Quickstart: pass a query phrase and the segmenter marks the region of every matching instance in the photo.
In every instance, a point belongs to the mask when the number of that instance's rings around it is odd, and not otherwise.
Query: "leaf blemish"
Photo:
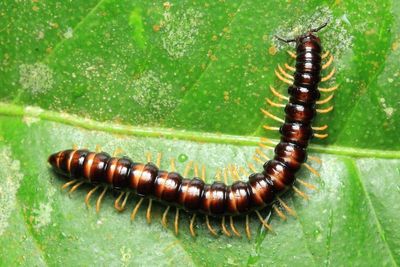
[[[35,94],[47,91],[52,88],[54,82],[53,77],[53,71],[46,64],[39,62],[32,64],[24,64],[20,65],[19,70],[20,77],[19,81],[23,89],[31,91],[31,93]]]
[[[23,176],[20,170],[20,161],[12,159],[11,149],[8,147],[4,147],[0,149],[0,236],[2,235],[8,226],[8,220],[11,214],[15,207],[17,199],[16,198],[16,194],[23,178]]]

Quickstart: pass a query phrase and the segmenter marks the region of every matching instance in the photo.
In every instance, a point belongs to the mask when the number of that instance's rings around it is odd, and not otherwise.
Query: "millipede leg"
[[[333,93],[324,99],[317,101],[316,100],[316,104],[321,105],[327,103],[333,98],[334,94]]]
[[[157,155],[156,162],[156,166],[159,167],[160,167],[161,163],[162,155],[162,153],[158,152]]]
[[[161,222],[165,229],[166,227],[167,229],[167,215],[170,209],[170,205],[169,207],[168,205],[162,216],[162,218]]]
[[[325,59],[330,53],[331,52],[327,51],[321,56],[321,59]]]
[[[314,185],[304,181],[304,180],[297,178],[296,181],[298,182],[302,185],[306,187],[311,190],[316,190],[316,186],[314,186]]]
[[[318,164],[322,164],[322,162],[320,158],[313,156],[309,156],[309,154],[307,158],[318,163]]]
[[[151,152],[147,152],[146,155],[146,160],[147,162],[151,162],[152,156]]]
[[[64,184],[61,188],[63,190],[70,186],[71,185],[72,185],[78,182],[79,181],[78,179],[74,179],[74,180],[69,181]]]
[[[271,146],[268,146],[262,143],[257,144],[262,148],[265,149],[270,149],[274,150],[275,148]]]
[[[324,125],[319,127],[314,126],[311,128],[315,131],[322,131],[327,129],[328,127],[328,125]]]
[[[135,206],[131,214],[130,219],[132,221],[134,220],[139,209],[144,199],[145,198],[140,198],[140,199],[136,205]]]
[[[223,171],[223,176],[225,185],[226,184],[228,184],[228,170],[226,166]]]
[[[234,217],[230,216],[230,227],[235,235],[238,237],[241,237],[241,235],[235,227],[234,224],[233,218]]]
[[[293,185],[292,187],[295,193],[296,193],[300,196],[306,200],[309,200],[310,198],[307,194],[298,189],[297,187]]]
[[[202,164],[201,171],[201,178],[205,183],[206,179],[206,168],[204,164]]]
[[[194,228],[194,223],[196,218],[196,214],[193,214],[193,215],[190,221],[190,232],[193,237],[197,236],[196,235]]]
[[[95,190],[96,192],[99,187],[100,189],[100,185],[98,185],[96,186],[89,191],[85,197],[85,200],[84,200],[87,207],[90,208],[90,204],[89,202],[90,198],[93,194],[94,192],[95,194]]]
[[[96,144],[95,148],[95,152],[98,153],[100,153],[102,151],[102,147],[98,144]]]
[[[278,131],[281,129],[279,127],[275,127],[266,125],[263,125],[263,128],[266,130]]]
[[[119,211],[123,211],[121,209],[121,207],[119,203],[125,193],[126,192],[122,191],[114,202],[114,208]]]
[[[171,172],[175,172],[176,171],[176,167],[174,158],[171,158],[170,161],[170,170]]]
[[[291,57],[295,59],[296,59],[297,55],[296,57],[296,54],[291,51],[287,51],[287,52],[290,56]]]
[[[223,216],[221,222],[221,227],[223,232],[226,236],[231,237],[231,233],[227,230],[225,223],[225,216]]]
[[[287,218],[281,210],[274,204],[273,207],[274,210],[281,219],[285,221],[287,220]]]
[[[261,108],[262,109],[260,109],[263,114],[281,123],[284,123],[284,120],[276,116]]]
[[[328,68],[331,64],[332,63],[334,58],[332,54],[329,59],[326,63],[322,65],[322,68],[323,70]]]
[[[255,173],[257,173],[257,171],[254,165],[255,164],[253,164],[249,162],[248,161],[248,166],[251,171]]]
[[[176,211],[174,223],[175,233],[177,236],[179,232],[179,208],[177,208]]]
[[[186,166],[183,173],[183,177],[187,177],[190,170],[193,164],[193,161],[189,161]]]
[[[195,161],[194,166],[194,175],[195,177],[199,177],[198,165]]]
[[[210,223],[209,218],[206,214],[205,219],[206,217],[206,224],[208,229],[212,235],[217,236],[217,233],[213,228]]]
[[[324,92],[332,92],[338,89],[339,85],[335,85],[335,86],[327,88],[321,87],[318,88],[319,91]]]
[[[247,177],[248,175],[249,177],[249,173],[245,170],[243,166],[240,166],[239,170],[242,174],[243,175]]]
[[[274,87],[270,85],[270,87],[269,87],[272,93],[279,98],[279,99],[288,101],[289,99],[289,97],[283,95],[278,92]]]
[[[287,78],[291,80],[295,79],[294,78],[293,76],[289,74],[278,64],[278,68],[281,74],[283,75]]]
[[[310,164],[304,163],[304,166],[311,172],[318,177],[320,177],[320,176],[319,172],[309,165]]]
[[[296,70],[295,67],[289,66],[286,62],[284,65],[286,69],[290,70],[288,71],[293,71],[294,72]]]
[[[272,232],[274,232],[271,226],[267,223],[265,221],[259,212],[260,211],[255,210],[255,212],[257,215],[260,221],[266,229],[267,229]]]
[[[286,106],[285,104],[277,103],[274,102],[268,98],[266,98],[266,102],[270,105],[274,107],[278,107],[281,108]]]
[[[330,73],[326,76],[321,78],[321,82],[323,82],[327,81],[332,78],[335,72],[336,72],[336,68],[333,68]]]
[[[100,210],[100,208],[102,200],[103,199],[105,194],[108,189],[108,188],[106,185],[98,198],[96,202],[96,212],[98,213]]]
[[[68,193],[70,194],[77,190],[77,188],[83,184],[84,182],[85,181],[81,181],[79,182],[72,187],[69,191]]]
[[[253,155],[252,159],[253,157],[253,161],[254,160],[258,163],[262,165],[265,163],[259,158],[255,155]]]
[[[329,112],[333,110],[333,106],[330,106],[330,107],[323,109],[316,109],[316,112],[319,113],[324,114]]]
[[[264,159],[268,161],[269,159],[270,161],[270,158],[258,148],[256,148],[256,154],[257,154]]]
[[[152,203],[152,199],[149,199],[148,207],[146,213],[146,219],[148,224],[151,224],[151,215]]]
[[[79,149],[78,145],[74,143],[72,147],[74,151],[75,150],[78,150]]]
[[[297,218],[297,215],[295,211],[291,208],[279,197],[277,197],[278,200],[284,209],[291,215],[292,215],[292,216]]]
[[[293,83],[292,81],[281,76],[279,72],[275,69],[275,74],[278,78],[278,79],[287,84],[291,85]]]
[[[216,181],[220,181],[221,179],[221,171],[219,168],[216,170],[215,179]]]
[[[246,235],[249,240],[251,239],[251,231],[249,221],[249,215],[246,215],[245,222],[245,227]]]
[[[328,134],[320,134],[314,133],[313,136],[319,139],[324,139],[328,137]]]
[[[114,157],[116,157],[122,154],[124,151],[122,148],[118,147],[114,150],[114,151],[112,155]]]

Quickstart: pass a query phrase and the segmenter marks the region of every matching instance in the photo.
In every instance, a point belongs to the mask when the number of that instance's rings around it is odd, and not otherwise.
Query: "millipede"
[[[194,178],[189,179],[175,171],[173,163],[170,171],[160,170],[160,156],[155,164],[148,157],[148,163],[137,163],[126,157],[119,158],[100,151],[92,152],[86,149],[72,149],[60,151],[49,156],[48,161],[55,171],[70,179],[63,186],[64,190],[69,187],[71,193],[85,183],[93,186],[84,198],[88,207],[90,198],[97,190],[102,189],[96,202],[96,210],[99,211],[102,200],[107,190],[111,188],[120,193],[113,204],[118,211],[124,210],[130,195],[139,196],[130,216],[133,221],[144,200],[149,200],[146,214],[147,222],[151,221],[152,202],[157,201],[167,206],[160,222],[167,227],[167,215],[171,208],[175,208],[174,226],[176,235],[178,233],[180,210],[190,214],[190,234],[196,236],[195,225],[196,217],[202,215],[211,234],[217,235],[217,231],[211,226],[209,218],[214,217],[220,218],[222,231],[227,235],[231,235],[226,226],[228,223],[235,235],[240,236],[240,232],[234,227],[234,218],[240,216],[245,217],[245,233],[250,239],[249,215],[255,213],[265,229],[272,231],[271,226],[259,211],[268,207],[282,218],[286,218],[284,211],[296,216],[295,211],[281,199],[281,195],[291,188],[302,197],[307,198],[306,194],[294,184],[298,183],[313,190],[313,185],[294,176],[303,165],[314,174],[319,175],[317,171],[307,163],[308,158],[319,162],[318,158],[307,156],[307,147],[313,137],[323,139],[329,135],[321,133],[329,126],[311,126],[317,113],[329,113],[334,107],[321,108],[317,107],[327,103],[332,99],[333,93],[321,100],[321,94],[335,91],[339,86],[324,88],[319,86],[320,82],[325,82],[333,76],[335,68],[324,78],[321,73],[331,65],[334,56],[328,51],[323,53],[320,39],[316,33],[326,26],[328,21],[320,26],[292,39],[285,39],[276,35],[277,39],[286,43],[295,42],[296,53],[289,52],[290,56],[295,59],[295,67],[284,63],[284,68],[279,65],[275,72],[277,78],[288,85],[289,98],[270,85],[271,93],[278,98],[278,104],[267,97],[266,102],[273,107],[283,107],[285,112],[284,120],[261,107],[261,112],[267,117],[281,123],[280,127],[264,125],[264,129],[280,131],[280,142],[274,147],[267,138],[262,139],[253,157],[256,162],[262,164],[262,171],[258,172],[254,164],[249,163],[248,167],[253,173],[249,175],[247,181],[238,180],[229,185],[225,182],[215,181],[211,184],[204,182],[204,171],[201,179],[197,171]],[[274,149],[274,156],[271,160],[262,149]],[[295,72],[292,76],[288,71]],[[287,101],[286,105],[280,102]]]

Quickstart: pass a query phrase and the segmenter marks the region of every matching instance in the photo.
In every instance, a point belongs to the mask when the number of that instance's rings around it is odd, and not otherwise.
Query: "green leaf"
[[[235,265],[322,266],[396,266],[400,264],[400,232],[398,228],[400,201],[400,144],[397,139],[400,128],[400,74],[398,69],[400,54],[400,3],[394,0],[374,1],[241,1],[186,1],[158,3],[147,1],[101,1],[51,2],[37,1],[25,2],[3,1],[0,5],[0,244],[0,265],[130,265],[151,266],[155,265],[222,266]],[[146,208],[141,208],[134,222],[130,223],[130,212],[138,199],[130,198],[127,211],[120,213],[113,208],[115,197],[110,191],[104,198],[100,214],[93,208],[98,192],[93,196],[91,209],[87,209],[83,200],[90,186],[83,186],[72,194],[59,190],[64,181],[51,171],[46,161],[49,154],[76,145],[93,149],[97,146],[110,153],[119,148],[136,161],[145,161],[147,151],[154,157],[162,152],[161,166],[168,169],[171,157],[175,159],[176,168],[182,172],[190,160],[206,166],[208,182],[215,180],[214,173],[228,165],[245,166],[252,158],[261,136],[277,141],[278,133],[264,131],[262,125],[278,126],[275,122],[263,117],[259,109],[265,106],[265,96],[277,101],[268,88],[271,84],[284,94],[286,86],[273,75],[278,64],[293,63],[285,51],[292,49],[272,37],[276,35],[288,37],[305,32],[311,26],[317,26],[330,18],[329,26],[319,33],[324,47],[335,55],[336,76],[325,87],[340,84],[333,101],[335,111],[318,117],[314,125],[329,124],[329,139],[313,141],[309,153],[322,159],[323,164],[308,162],[322,174],[318,178],[303,168],[298,177],[316,186],[318,190],[311,190],[301,185],[296,185],[311,198],[307,201],[290,192],[282,198],[298,215],[283,222],[274,211],[268,219],[276,234],[263,230],[255,215],[251,217],[252,240],[245,239],[244,218],[235,219],[235,225],[243,237],[210,236],[203,218],[197,218],[196,239],[189,236],[189,215],[181,214],[179,236],[173,235],[174,210],[168,216],[169,229],[163,229],[159,222],[165,207],[160,204],[153,204],[152,224],[148,225],[145,218]],[[267,106],[271,113],[283,118],[283,110]],[[215,229],[220,230],[220,221],[211,220]]]

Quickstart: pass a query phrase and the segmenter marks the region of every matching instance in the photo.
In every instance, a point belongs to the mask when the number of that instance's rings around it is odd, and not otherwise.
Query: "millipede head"
[[[321,25],[316,28],[311,28],[311,26],[310,25],[310,29],[307,33],[303,34],[300,35],[290,39],[286,39],[276,35],[274,37],[283,42],[288,43],[294,42],[298,44],[301,43],[303,43],[303,40],[308,41],[318,41],[316,42],[320,43],[320,41],[319,37],[314,34],[315,33],[319,32],[319,31],[327,26],[329,22],[329,19],[328,19]]]

